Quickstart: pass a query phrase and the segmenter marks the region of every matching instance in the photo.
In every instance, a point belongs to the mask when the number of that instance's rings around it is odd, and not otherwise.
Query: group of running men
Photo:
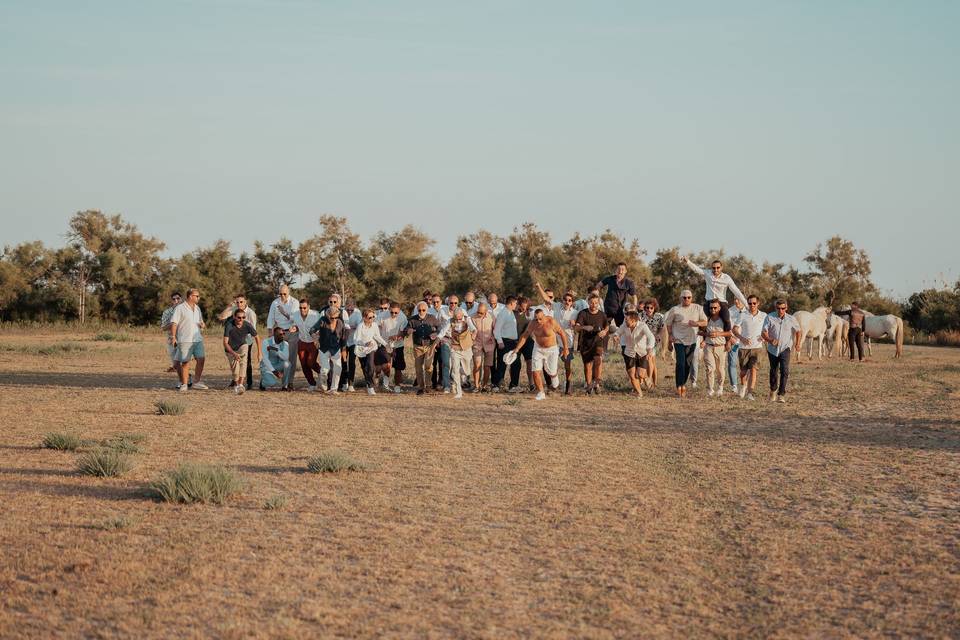
[[[764,313],[756,296],[744,296],[718,260],[703,269],[685,257],[686,264],[705,278],[705,304],[694,303],[691,291],[683,290],[679,302],[663,315],[655,298],[639,302],[635,284],[627,275],[627,264],[618,263],[615,273],[600,280],[582,300],[569,290],[557,300],[554,291],[535,283],[541,302],[535,305],[523,296],[509,296],[502,302],[495,293],[446,297],[426,291],[407,317],[398,302],[383,298],[378,308],[357,309],[355,303],[332,292],[318,311],[307,300],[294,298],[285,284],[268,310],[265,339],[257,331],[257,316],[241,294],[217,316],[223,324],[223,349],[232,374],[231,389],[237,394],[253,388],[253,359],[259,359],[259,389],[292,391],[298,363],[310,390],[333,394],[352,391],[358,361],[369,394],[375,395],[378,381],[384,390],[402,393],[406,368],[405,343],[410,338],[414,361],[416,393],[443,392],[462,399],[465,387],[476,393],[536,391],[536,400],[544,399],[548,390],[560,391],[562,362],[565,394],[570,395],[574,352],[581,354],[586,394],[602,394],[604,355],[612,341],[619,346],[633,394],[639,396],[657,384],[656,356],[666,350],[675,353],[676,395],[686,397],[689,382],[694,388],[702,351],[708,396],[722,396],[728,370],[732,392],[752,401],[764,345],[770,366],[770,399],[785,402],[791,351],[797,347],[800,329],[783,300],[776,300],[773,313]],[[178,390],[208,389],[202,380],[205,358],[203,331],[205,327],[197,289],[190,289],[185,300],[176,292],[160,320]],[[525,362],[528,385],[520,386],[521,359]],[[728,291],[734,295],[733,306],[727,301]]]

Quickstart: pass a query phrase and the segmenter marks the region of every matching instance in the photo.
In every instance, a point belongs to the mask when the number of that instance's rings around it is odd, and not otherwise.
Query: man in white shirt
[[[684,256],[685,263],[693,271],[703,276],[706,284],[705,302],[704,306],[708,307],[710,301],[715,299],[721,302],[721,314],[727,324],[731,323],[728,309],[727,294],[728,288],[745,306],[747,301],[745,297],[728,274],[723,273],[723,266],[721,260],[714,260],[709,269],[702,268],[694,263],[688,256]]]
[[[781,299],[776,301],[775,305],[776,313],[768,315],[763,325],[762,338],[767,344],[767,353],[770,366],[770,401],[786,402],[785,398],[792,347],[799,349],[799,337],[801,331],[799,325],[793,316],[787,313],[787,302]]]
[[[763,347],[761,338],[767,314],[759,310],[759,299],[754,294],[747,297],[748,303],[747,310],[739,314],[738,324],[733,326],[733,333],[738,338],[739,344],[738,355],[740,384],[739,393],[740,397],[750,400],[754,400],[753,392],[756,387],[759,360]]]
[[[308,383],[308,391],[316,391],[317,385],[315,373],[320,374],[322,370],[318,362],[319,354],[319,349],[310,337],[312,328],[318,323],[321,317],[319,312],[310,308],[309,301],[305,298],[298,300],[299,310],[294,315],[294,324],[298,337],[296,354],[303,373]]]
[[[257,316],[254,310],[250,307],[244,294],[240,293],[235,296],[234,301],[223,310],[217,318],[222,321],[228,322],[232,319],[234,312],[239,309],[244,312],[245,318],[245,322],[250,325],[256,332],[257,324]],[[258,357],[261,351],[261,340],[258,335],[255,339],[255,345],[245,345],[246,352],[246,363],[245,386],[248,391],[252,388],[253,374],[253,366],[254,354]]]
[[[189,363],[192,356],[196,362],[196,378],[192,385],[193,389],[205,390],[209,388],[201,381],[205,360],[205,355],[202,331],[205,327],[200,309],[198,305],[200,295],[198,289],[193,288],[188,290],[186,301],[176,307],[170,325],[171,345],[177,348],[177,357],[180,363],[180,383],[179,391],[184,392],[188,391],[189,371]]]
[[[711,300],[708,304],[709,312],[708,321],[704,332],[705,352],[704,357],[707,380],[708,396],[722,396],[726,369],[727,341],[731,334],[731,329],[729,325],[722,317],[720,311],[720,304],[718,300]]]
[[[628,379],[637,397],[642,397],[642,382],[646,375],[645,358],[652,357],[656,341],[655,337],[645,322],[641,321],[639,314],[636,310],[625,311],[624,323],[618,328],[617,333],[623,346],[622,352]]]
[[[288,285],[284,284],[280,287],[277,298],[271,303],[267,319],[267,329],[271,334],[274,328],[278,327],[284,330],[285,338],[289,346],[289,354],[296,354],[299,340],[294,317],[299,308],[299,301],[290,295]],[[282,387],[292,389],[292,383],[296,367],[292,364],[285,371],[285,376]],[[310,340],[305,335],[304,340]]]
[[[388,305],[387,314],[378,319],[381,335],[389,344],[387,350],[391,361],[382,367],[382,385],[384,389],[389,390],[389,379],[392,368],[394,378],[393,392],[402,393],[403,372],[406,368],[404,352],[404,338],[408,324],[408,319],[401,309],[399,302],[391,301]]]
[[[460,306],[468,317],[476,315],[478,308],[478,304],[475,293],[472,291],[467,291],[464,296],[464,300],[460,305]]]
[[[681,292],[681,303],[670,309],[665,318],[665,323],[670,339],[667,349],[676,351],[676,358],[675,381],[678,397],[686,397],[686,385],[696,351],[696,346],[699,339],[698,328],[706,326],[707,318],[701,305],[692,302],[693,294],[689,289]]]

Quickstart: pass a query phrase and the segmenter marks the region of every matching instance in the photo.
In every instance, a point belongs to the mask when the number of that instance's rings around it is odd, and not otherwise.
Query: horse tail
[[[899,357],[902,355],[902,351],[904,339],[904,328],[903,321],[900,317],[896,317],[896,327],[895,346],[896,344],[895,353],[895,357]]]

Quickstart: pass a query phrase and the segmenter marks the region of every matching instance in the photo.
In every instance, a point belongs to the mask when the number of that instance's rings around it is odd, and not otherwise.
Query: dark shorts
[[[580,350],[580,355],[584,362],[590,362],[598,357],[602,358],[605,350],[604,341],[600,340],[597,344]]]
[[[623,324],[625,318],[625,314],[622,308],[617,310],[609,309],[604,309],[604,312],[607,317],[608,326],[612,322],[614,322],[618,328],[620,326]]]
[[[374,365],[381,366],[390,363],[390,357],[387,353],[386,348],[380,345],[374,353]]]
[[[392,361],[392,368],[397,371],[404,371],[406,367],[404,351],[403,347],[396,347],[393,352]]]
[[[759,368],[759,358],[763,348],[747,349],[741,347],[737,352],[738,356],[738,361],[740,370],[743,371],[750,369],[755,369]]]
[[[637,368],[638,369],[644,369],[646,356],[627,356],[625,352],[625,347],[621,347],[621,350],[626,370]]]

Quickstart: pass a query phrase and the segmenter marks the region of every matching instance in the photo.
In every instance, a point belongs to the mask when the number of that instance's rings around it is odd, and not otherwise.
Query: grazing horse
[[[808,350],[808,359],[812,361],[813,340],[818,339],[818,359],[822,360],[824,352],[824,339],[835,340],[837,329],[830,321],[831,309],[827,307],[819,307],[812,312],[797,311],[794,316],[800,327],[799,349],[797,355],[797,363],[801,361],[801,355],[806,339],[810,339]],[[832,349],[828,355],[832,357]]]
[[[895,341],[895,353],[894,358],[901,358],[904,336],[904,331],[903,322],[900,317],[890,314],[879,316],[866,312],[866,317],[864,320],[864,336],[868,339],[867,346],[868,352],[872,357],[872,345],[869,339],[888,337]]]

